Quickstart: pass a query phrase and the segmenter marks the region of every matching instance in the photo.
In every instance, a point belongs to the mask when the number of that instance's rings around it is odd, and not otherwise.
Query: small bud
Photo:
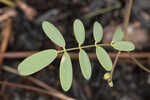
[[[104,79],[107,80],[111,78],[110,73],[105,73],[104,75]]]
[[[113,40],[111,43],[111,46],[113,46],[115,42]]]
[[[113,87],[113,83],[111,79],[109,82],[108,80],[108,85],[111,87]]]

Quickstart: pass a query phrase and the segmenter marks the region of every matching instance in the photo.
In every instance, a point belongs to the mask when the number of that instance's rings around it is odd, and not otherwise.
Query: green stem
[[[113,6],[101,9],[94,11],[96,12],[91,12],[87,14],[84,16],[83,15],[83,19],[87,20],[88,19],[93,17],[104,13],[110,11],[114,9],[120,8],[120,5],[115,6],[117,5]]]
[[[95,44],[97,45],[93,44],[95,45],[90,45],[77,47],[67,49],[63,50],[57,51],[57,53],[63,53],[64,51],[69,52],[70,51],[79,50],[81,47],[81,49],[90,48],[98,46],[111,46],[111,44]]]

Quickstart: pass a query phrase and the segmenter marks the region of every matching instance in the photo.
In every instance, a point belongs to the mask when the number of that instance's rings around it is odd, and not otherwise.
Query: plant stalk
[[[131,10],[133,2],[133,0],[129,0],[129,4],[127,14],[125,16],[124,31],[125,36],[124,34],[124,40],[126,40],[127,36],[127,31],[129,23],[130,16],[131,14]],[[111,71],[111,78],[112,76],[112,75],[116,66],[116,64],[119,58],[119,55],[122,53],[119,51],[116,56],[113,66],[113,67]]]
[[[57,53],[60,53],[72,51],[81,49],[90,48],[98,46],[111,46],[111,44],[95,44],[91,45],[83,46],[72,48],[71,48],[63,50],[57,51]]]

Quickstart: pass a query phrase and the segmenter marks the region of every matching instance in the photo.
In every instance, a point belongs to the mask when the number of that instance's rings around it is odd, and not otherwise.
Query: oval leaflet
[[[61,60],[60,65],[60,81],[62,88],[64,91],[68,91],[71,87],[72,83],[72,79],[73,75],[72,72],[73,74],[72,69],[72,65],[70,57],[68,54],[69,53],[64,53],[64,54]]]
[[[95,42],[97,43],[101,41],[103,36],[103,29],[101,24],[97,22],[94,23],[93,33]]]
[[[65,48],[65,44],[66,46],[65,41],[61,33],[60,32],[54,25],[47,21],[44,21],[42,24],[42,26],[43,30],[48,37],[56,44],[61,47]]]
[[[96,47],[96,54],[99,61],[102,66],[105,70],[110,71],[112,70],[112,62],[110,57],[106,51],[101,47]]]
[[[25,75],[30,75],[35,73],[46,67],[48,65],[55,59],[57,55],[57,51],[52,49],[48,49],[50,50],[46,50],[33,54],[32,56],[28,57],[23,61],[19,64],[18,68],[18,72],[22,75],[27,76]]]
[[[121,28],[118,28],[115,32],[113,36],[113,37],[112,41],[115,42],[123,40],[124,36],[124,33]]]
[[[91,65],[89,58],[87,54],[84,50],[81,49],[79,53],[79,61],[81,70],[83,75],[86,80],[89,80],[91,76],[92,72]]]
[[[81,20],[77,19],[74,21],[74,24],[73,26],[75,37],[77,41],[79,44],[80,45],[82,45],[84,43],[85,37],[85,31],[84,26]]]
[[[117,41],[119,42],[114,42],[116,43],[112,44],[113,48],[114,48],[120,51],[133,51],[135,48],[134,44],[132,42],[126,41]]]

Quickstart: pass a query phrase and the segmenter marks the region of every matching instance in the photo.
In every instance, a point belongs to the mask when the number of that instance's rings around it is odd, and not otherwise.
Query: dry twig
[[[12,21],[13,20],[9,19],[8,20],[6,23],[2,32],[2,40],[0,48],[0,53],[4,53],[6,51],[8,43],[9,37],[11,33],[11,29],[12,25],[11,27],[12,23]],[[3,57],[0,57],[0,66],[1,66],[3,61]]]
[[[67,96],[60,92],[54,89],[48,85],[41,81],[34,78],[30,76],[29,77],[25,77],[21,76],[22,77],[25,79],[26,79],[39,86],[47,90],[42,90],[37,88],[35,89],[36,88],[31,86],[19,85],[18,89],[19,88],[23,88],[35,91],[40,92],[42,91],[42,93],[45,93],[52,96],[59,98],[63,100],[76,100],[72,98]],[[4,66],[3,69],[4,70],[6,71],[20,76],[17,71],[17,70],[14,69],[10,67],[6,66]],[[15,86],[17,85],[13,85],[9,83],[4,84],[7,85]],[[29,87],[32,89],[27,88]]]
[[[17,4],[22,10],[25,14],[29,20],[33,20],[36,15],[37,15],[37,11],[35,9],[28,5],[24,2],[20,0],[17,0]]]
[[[21,58],[25,58],[32,55],[33,54],[38,52],[40,51],[25,51],[21,52],[10,52],[0,53],[0,57],[6,58],[9,59]],[[139,53],[129,53],[134,57],[140,59],[146,58],[150,58],[150,52],[141,52]],[[120,58],[122,59],[129,58],[131,57],[126,53],[124,53],[122,52],[119,57]],[[78,53],[69,53],[69,55],[70,55],[72,59],[78,59]],[[92,59],[96,59],[96,54],[94,53],[88,53],[89,57]],[[109,54],[112,58],[116,57],[116,53],[109,53]],[[61,55],[58,55],[58,59],[59,58],[63,55],[59,54]]]
[[[51,96],[53,94],[51,92],[43,89],[37,88],[32,86],[19,84],[18,83],[6,82],[0,81],[0,82],[1,85],[5,84],[5,85],[14,87],[19,88],[30,90],[35,91],[37,92],[46,94]],[[61,99],[63,98],[61,98],[59,99],[66,100],[74,100],[76,99],[72,99],[70,98],[71,99],[65,98]],[[58,95],[57,93],[56,95]]]
[[[8,11],[3,13],[5,14],[0,15],[0,22],[2,22],[9,19],[11,17],[17,16],[16,15],[16,11],[12,9],[10,10],[6,10]]]

